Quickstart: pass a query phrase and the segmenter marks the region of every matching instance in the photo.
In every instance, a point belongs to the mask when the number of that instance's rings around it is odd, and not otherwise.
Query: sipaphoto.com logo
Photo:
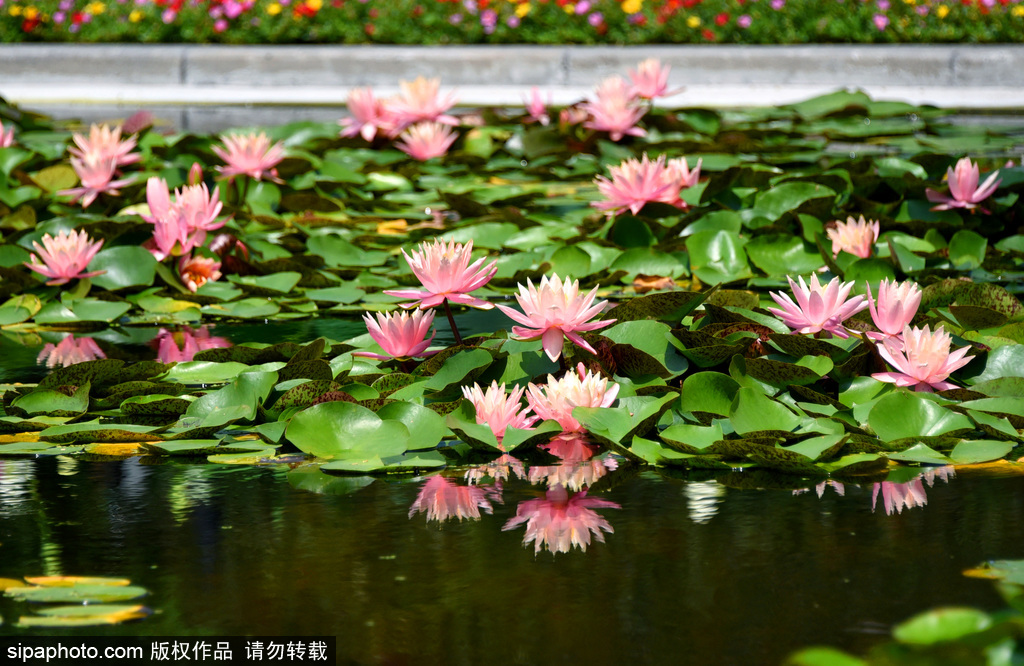
[[[138,646],[106,646],[102,648],[87,645],[83,643],[79,645],[66,645],[60,642],[55,645],[39,646],[20,644],[7,646],[7,659],[26,663],[33,663],[69,660],[96,660],[101,658],[110,659],[142,659],[144,655],[143,648]]]

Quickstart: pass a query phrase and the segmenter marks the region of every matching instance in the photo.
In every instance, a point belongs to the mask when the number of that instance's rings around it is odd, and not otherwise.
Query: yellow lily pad
[[[41,576],[39,577],[25,577],[25,581],[33,585],[48,587],[69,587],[79,585],[98,585],[127,586],[131,584],[131,579],[104,577],[62,576]],[[19,586],[24,587],[23,582]]]
[[[140,448],[140,443],[136,442],[130,443],[94,443],[85,446],[84,452],[96,455],[120,457],[128,457],[141,455]]]

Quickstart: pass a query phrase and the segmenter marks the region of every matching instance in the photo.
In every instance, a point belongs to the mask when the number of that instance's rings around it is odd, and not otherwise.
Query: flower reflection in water
[[[463,486],[451,479],[441,476],[433,476],[426,480],[409,512],[410,518],[418,512],[425,511],[428,522],[432,520],[443,522],[451,518],[479,520],[481,516],[480,509],[489,514],[493,512],[491,501],[501,502],[500,486],[470,485]]]
[[[918,477],[906,483],[882,482],[873,484],[872,493],[872,511],[874,512],[878,497],[881,493],[886,514],[901,513],[904,508],[912,508],[927,505],[927,498],[924,486],[925,481],[929,487],[934,486],[934,479],[939,478],[946,482],[955,476],[955,468],[950,466],[935,468],[929,468]]]
[[[815,491],[819,499],[822,497],[827,487],[831,486],[838,496],[845,496],[845,488],[842,483],[829,479],[818,483],[815,487]],[[798,495],[808,492],[811,488],[793,489],[793,495]]]
[[[157,359],[163,363],[186,362],[191,361],[198,352],[208,349],[230,347],[232,343],[227,338],[211,336],[208,326],[205,325],[196,330],[186,326],[177,331],[170,331],[162,328],[150,344],[157,349]]]
[[[619,463],[612,457],[594,458],[594,454],[598,451],[598,447],[577,434],[566,433],[552,439],[548,444],[538,447],[561,459],[560,464],[545,466],[532,466],[529,471],[529,481],[534,484],[547,483],[548,487],[564,486],[574,491],[578,491],[591,485],[611,471],[617,469]]]
[[[506,481],[513,476],[521,479],[526,477],[524,465],[521,461],[508,454],[504,454],[488,464],[475,466],[465,473],[465,479],[471,484],[478,484],[482,478],[489,477],[498,482]]]
[[[587,496],[587,490],[570,494],[564,485],[547,489],[545,497],[521,502],[517,509],[517,515],[509,520],[503,527],[503,531],[511,530],[526,522],[523,544],[535,543],[535,553],[546,547],[553,553],[570,551],[573,546],[585,551],[593,539],[603,543],[604,539],[602,532],[613,533],[613,529],[606,519],[594,510],[601,508],[622,508],[619,504],[606,500]]]
[[[69,335],[57,344],[47,343],[43,348],[37,358],[37,363],[44,364],[49,368],[65,367],[79,363],[106,358],[106,354],[101,350],[95,340],[87,337],[77,338],[73,335]]]

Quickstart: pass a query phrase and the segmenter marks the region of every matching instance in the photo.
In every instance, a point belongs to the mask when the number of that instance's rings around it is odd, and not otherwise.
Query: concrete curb
[[[188,109],[205,108],[207,117],[213,108],[237,111],[254,107],[292,112],[298,107],[320,107],[337,117],[351,87],[371,86],[383,95],[396,88],[398,81],[420,75],[441,77],[444,88],[455,88],[463,105],[517,105],[533,85],[550,94],[557,105],[583,99],[605,76],[622,75],[643,58],[656,57],[672,67],[671,86],[686,86],[684,91],[662,103],[674,106],[730,107],[784,104],[841,88],[864,90],[876,98],[969,109],[1024,108],[1024,45],[985,46],[879,45],[581,47],[571,46],[318,46],[102,45],[0,44],[0,94],[12,102],[59,115],[85,116],[147,107],[185,114],[177,121],[190,128]]]

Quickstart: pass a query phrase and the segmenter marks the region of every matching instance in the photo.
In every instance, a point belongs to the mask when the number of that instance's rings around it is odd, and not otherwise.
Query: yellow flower
[[[306,6],[315,11],[319,11],[322,7],[322,0],[306,0]]]
[[[910,5],[912,6],[916,4],[916,0],[903,0],[905,4]]]
[[[269,15],[274,16],[280,14],[282,10],[282,6],[276,2],[270,4],[266,7],[266,11]]]
[[[129,15],[129,21],[132,23],[138,23],[144,18],[144,14],[139,10],[133,10]]]
[[[628,14],[634,14],[640,12],[643,2],[642,0],[625,0],[621,6],[622,11]]]
[[[526,16],[532,9],[532,5],[529,3],[523,3],[518,6],[515,11],[516,15],[521,18]]]
[[[105,11],[105,7],[104,3],[97,1],[89,3],[85,8],[85,11],[90,14],[96,15],[101,14]]]
[[[27,20],[32,20],[36,18],[39,14],[39,10],[33,6],[25,7],[23,14]]]
[[[936,10],[936,15],[937,13],[938,18],[943,19],[949,14],[950,10],[948,6],[944,5],[939,5]]]
[[[570,3],[563,6],[563,11],[564,9],[565,13],[570,14],[570,15],[575,13],[575,5],[574,5]]]
[[[18,5],[12,5],[8,11],[9,15],[16,17],[22,15],[22,8]]]
[[[701,25],[701,21],[700,17],[695,15],[690,15],[686,20],[687,26],[693,29],[697,28]]]
[[[1024,5],[1015,5],[1011,10],[1011,14],[1016,17],[1024,17]]]

